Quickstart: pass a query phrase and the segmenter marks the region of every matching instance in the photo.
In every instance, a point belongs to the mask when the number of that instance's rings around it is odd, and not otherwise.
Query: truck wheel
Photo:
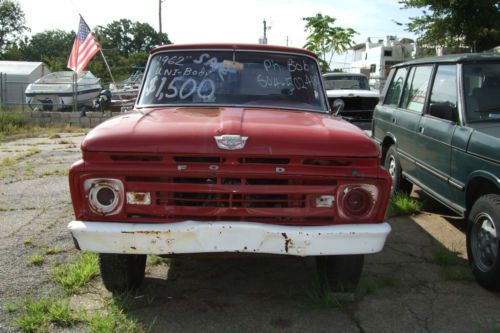
[[[146,255],[120,254],[107,254],[101,253],[99,256],[99,261],[101,276],[106,289],[112,292],[120,292],[137,289],[142,284],[145,273]]]
[[[481,197],[475,202],[468,217],[467,240],[467,249],[469,261],[471,265],[473,273],[478,283],[487,289],[496,291],[500,289],[500,195],[494,194],[489,194]]]
[[[402,171],[395,145],[392,145],[387,151],[384,163],[384,167],[389,173],[392,179],[391,196],[397,193],[401,193],[409,195],[412,189],[412,183],[402,177]]]
[[[364,261],[364,255],[335,255],[333,256],[320,256],[316,257],[316,264],[319,277],[327,282],[333,291],[348,292],[354,292],[359,282],[363,267]]]

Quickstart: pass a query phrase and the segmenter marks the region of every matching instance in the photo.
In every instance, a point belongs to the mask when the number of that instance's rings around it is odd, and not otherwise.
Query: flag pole
[[[99,50],[102,57],[108,70],[112,81],[115,87],[118,88],[114,78],[110,69],[110,67],[105,57],[101,47],[99,47]],[[121,95],[118,91],[117,93],[118,97],[119,97],[121,106],[123,106],[123,100]]]
[[[99,43],[99,50],[101,55],[103,59],[107,69],[110,75],[112,81],[115,86],[116,87],[117,87],[116,82],[113,76],[109,65],[106,58],[103,53],[101,45]],[[119,96],[121,106],[123,106],[123,100],[121,95],[118,91],[118,98]],[[79,13],[80,18],[84,21],[88,28],[88,25],[82,15]],[[97,42],[98,43],[97,39],[94,34],[94,37]]]

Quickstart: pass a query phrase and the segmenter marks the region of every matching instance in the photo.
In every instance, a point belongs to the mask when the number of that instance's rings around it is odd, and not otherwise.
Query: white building
[[[48,66],[42,62],[9,61],[0,61],[0,106],[12,106],[21,105],[24,103],[25,99],[24,93],[27,86],[28,85],[46,74],[50,73]]]
[[[380,39],[375,42],[370,38],[364,43],[358,44],[352,47],[353,55],[353,61],[349,70],[351,72],[358,73],[362,73],[368,76],[370,81],[370,86],[375,89],[382,89],[391,67],[396,64],[412,59],[415,51],[415,44],[413,40],[407,38],[399,39],[395,36],[387,36],[386,39]]]

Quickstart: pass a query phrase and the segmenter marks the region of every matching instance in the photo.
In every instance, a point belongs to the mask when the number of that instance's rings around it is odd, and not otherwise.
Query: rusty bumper
[[[79,247],[83,251],[103,253],[156,254],[206,253],[232,252],[278,254],[300,256],[332,255],[349,254],[364,254],[380,252],[392,227],[387,223],[337,225],[327,226],[286,226],[247,222],[202,222],[190,221],[166,224],[120,223],[80,221],[71,221],[68,226]]]

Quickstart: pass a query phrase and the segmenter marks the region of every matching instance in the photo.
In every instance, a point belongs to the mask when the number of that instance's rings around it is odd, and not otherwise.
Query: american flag
[[[99,51],[99,44],[90,30],[90,29],[82,17],[80,15],[80,21],[78,31],[74,41],[73,47],[68,61],[67,67],[80,74],[94,55]]]

